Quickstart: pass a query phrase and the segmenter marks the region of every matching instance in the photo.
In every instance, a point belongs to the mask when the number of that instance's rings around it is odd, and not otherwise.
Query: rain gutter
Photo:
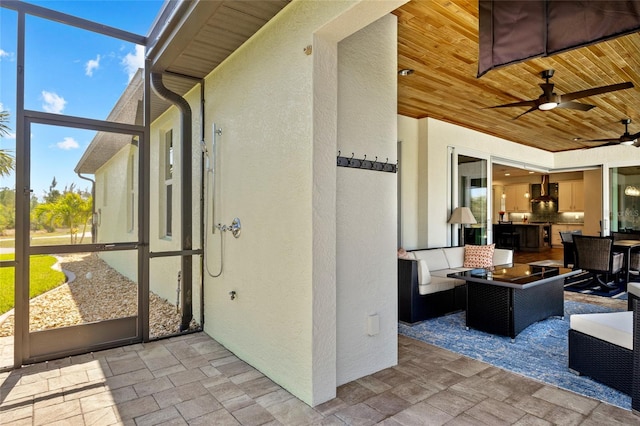
[[[176,106],[181,114],[181,243],[181,250],[184,252],[181,257],[182,283],[181,289],[182,313],[180,328],[181,332],[189,329],[189,325],[193,317],[192,294],[192,257],[190,253],[193,247],[192,236],[192,223],[193,217],[192,204],[192,113],[190,105],[184,98],[168,89],[163,82],[161,73],[151,72],[151,85],[156,94]]]

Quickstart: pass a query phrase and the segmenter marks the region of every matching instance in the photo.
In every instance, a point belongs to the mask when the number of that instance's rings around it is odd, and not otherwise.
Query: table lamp
[[[464,233],[463,229],[464,225],[471,224],[476,224],[477,222],[471,211],[469,207],[456,207],[453,211],[449,220],[447,224],[458,224],[462,225],[460,233],[460,245],[464,247]]]

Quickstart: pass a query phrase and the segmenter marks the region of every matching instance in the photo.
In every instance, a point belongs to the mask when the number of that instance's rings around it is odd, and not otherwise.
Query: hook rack
[[[355,158],[355,154],[351,152],[351,157],[341,156],[341,152],[338,150],[337,162],[337,166],[342,167],[356,168],[368,170],[380,171],[384,172],[397,173],[397,164],[390,164],[387,157],[384,162],[378,161],[378,157],[376,155],[375,160],[367,160],[366,154],[363,159]]]

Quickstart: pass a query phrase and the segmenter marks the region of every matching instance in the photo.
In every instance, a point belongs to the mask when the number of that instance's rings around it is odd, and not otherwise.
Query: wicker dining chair
[[[559,231],[559,232],[563,246],[564,258],[564,267],[573,267],[575,264],[575,250],[573,242],[573,235],[582,235],[582,230],[572,230],[570,231]]]
[[[619,281],[624,264],[624,254],[613,252],[613,238],[609,237],[574,235],[573,240],[576,258],[575,268],[587,271],[593,274],[593,281],[594,287],[598,286],[605,291],[609,291],[619,289],[615,282]],[[613,281],[609,279],[615,277]]]

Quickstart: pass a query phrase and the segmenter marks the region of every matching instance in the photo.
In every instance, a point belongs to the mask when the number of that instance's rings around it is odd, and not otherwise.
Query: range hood
[[[556,199],[550,195],[549,186],[549,175],[541,175],[541,191],[540,196],[533,198],[530,202],[543,202],[556,201]]]

